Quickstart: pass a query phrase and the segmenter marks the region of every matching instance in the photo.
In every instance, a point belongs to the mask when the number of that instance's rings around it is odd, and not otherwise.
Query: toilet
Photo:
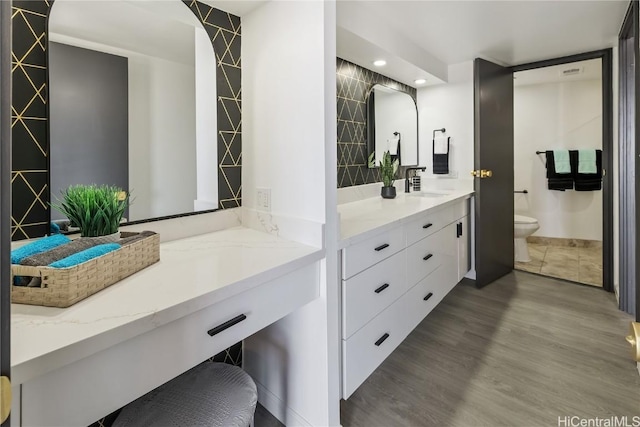
[[[514,215],[514,239],[515,261],[518,262],[529,262],[531,261],[528,250],[526,238],[532,234],[540,228],[537,219],[520,215]]]

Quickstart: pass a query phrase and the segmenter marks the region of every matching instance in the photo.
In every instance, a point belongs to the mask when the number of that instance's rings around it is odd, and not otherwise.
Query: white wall
[[[320,297],[311,303],[251,337],[245,341],[245,368],[259,384],[259,397],[262,404],[287,425],[339,425],[339,350],[336,216],[336,179],[337,172],[335,50],[335,3],[320,1],[270,1],[244,16],[242,21],[243,153],[242,181],[243,185],[243,224],[287,238],[326,248],[329,257],[324,261],[319,275]],[[256,210],[256,192],[258,188],[271,188],[271,213]]]
[[[541,228],[533,235],[548,237],[602,240],[602,191],[577,192],[572,190],[562,191],[548,191],[544,156],[535,154],[536,150],[559,149],[602,148],[602,96],[600,79],[517,86],[514,90],[514,145],[515,190],[527,189],[529,194],[515,194],[515,213],[537,218]]]
[[[428,167],[425,176],[432,175],[432,141],[433,129],[446,128],[446,136],[450,136],[450,150],[449,163],[450,175],[457,175],[460,180],[471,182],[470,173],[473,169],[474,155],[474,100],[473,77],[473,60],[463,63],[452,65],[448,68],[449,83],[440,85],[425,87],[417,90],[417,100],[419,115],[419,150],[420,164]]]
[[[216,69],[216,58],[209,36],[203,28],[195,27],[195,85],[198,89],[195,94],[196,106],[197,183],[197,198],[194,202],[194,211],[218,208],[217,123]]]
[[[129,98],[129,138],[130,142],[129,162],[130,186],[134,199],[130,209],[130,219],[140,219],[193,211],[193,202],[196,197],[196,145],[195,122],[195,67],[161,59],[139,55],[129,57],[129,81],[130,85]],[[138,161],[149,158],[148,170],[139,167]],[[146,156],[137,152],[144,149]]]

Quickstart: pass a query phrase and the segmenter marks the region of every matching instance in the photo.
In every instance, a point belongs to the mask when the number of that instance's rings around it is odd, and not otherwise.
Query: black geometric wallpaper
[[[14,0],[12,4],[12,33],[13,37],[12,58],[13,97],[12,112],[12,240],[41,237],[49,232],[49,154],[47,68],[47,23],[53,0]],[[223,209],[241,206],[241,154],[242,150],[241,133],[241,23],[240,18],[194,0],[182,0],[202,23],[212,42],[216,56],[217,70],[216,87],[217,91],[218,155],[218,179],[219,207]]]
[[[416,89],[337,57],[337,109],[338,179],[338,188],[380,182],[379,168],[369,169],[367,160],[366,127],[366,96],[375,84],[381,84],[408,93],[415,101],[417,93]]]

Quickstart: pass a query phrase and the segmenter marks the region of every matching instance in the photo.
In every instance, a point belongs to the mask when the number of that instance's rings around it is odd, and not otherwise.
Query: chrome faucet
[[[405,169],[405,193],[409,193],[410,191],[409,176],[409,172],[412,171],[416,170],[426,171],[426,167],[409,167]]]

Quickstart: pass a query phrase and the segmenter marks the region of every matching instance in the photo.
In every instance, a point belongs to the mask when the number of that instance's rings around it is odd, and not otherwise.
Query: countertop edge
[[[461,200],[467,200],[474,196],[475,192],[471,190],[462,192],[452,199],[448,199],[439,204],[420,211],[411,213],[400,217],[391,221],[386,222],[363,232],[338,240],[338,250],[344,249],[374,236],[417,219],[421,215],[427,212],[442,209]]]

